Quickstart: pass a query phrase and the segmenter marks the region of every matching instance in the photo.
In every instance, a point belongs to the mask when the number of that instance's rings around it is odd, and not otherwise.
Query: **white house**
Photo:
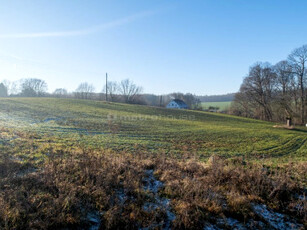
[[[174,99],[168,103],[166,107],[167,108],[182,109],[188,109],[188,108],[187,104],[183,101],[179,99]]]

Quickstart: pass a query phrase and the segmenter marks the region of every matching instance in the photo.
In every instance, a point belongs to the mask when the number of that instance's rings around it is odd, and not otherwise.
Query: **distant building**
[[[187,104],[183,101],[179,99],[174,99],[168,103],[166,107],[167,108],[182,109],[188,109],[188,108]]]

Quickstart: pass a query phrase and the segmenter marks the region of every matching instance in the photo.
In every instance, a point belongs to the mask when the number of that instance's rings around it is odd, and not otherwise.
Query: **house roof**
[[[176,103],[180,106],[187,106],[187,105],[183,100],[179,99],[175,99],[171,101],[177,102]]]

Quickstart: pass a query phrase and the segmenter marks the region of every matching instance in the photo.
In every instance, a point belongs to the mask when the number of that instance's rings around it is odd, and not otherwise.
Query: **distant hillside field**
[[[176,229],[303,229],[307,224],[307,214],[305,194],[307,182],[307,128],[301,127],[291,130],[273,127],[274,123],[209,112],[173,109],[85,100],[44,98],[0,98],[0,229]],[[227,105],[229,102],[209,105]]]
[[[254,159],[263,154],[268,158],[279,160],[290,157],[301,158],[307,150],[306,133],[299,131],[284,130],[273,128],[274,123],[237,117],[233,116],[195,111],[180,110],[124,104],[110,103],[98,101],[67,99],[35,98],[15,98],[11,99],[0,99],[0,126],[12,128],[22,131],[34,132],[41,138],[40,142],[47,138],[54,138],[74,143],[75,141],[84,143],[89,146],[102,146],[110,148],[131,150],[138,148],[150,150],[163,149],[173,152],[184,152],[186,147],[192,152],[208,157],[212,154],[216,153],[227,156],[236,155],[245,155]],[[230,102],[204,104],[219,106],[225,108]]]
[[[228,101],[224,102],[202,102],[201,104],[204,110],[209,109],[209,107],[218,107],[219,109],[219,110],[223,111],[228,109],[231,105],[232,102],[231,101]]]

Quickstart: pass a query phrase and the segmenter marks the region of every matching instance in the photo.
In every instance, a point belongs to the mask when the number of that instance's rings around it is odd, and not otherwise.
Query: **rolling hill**
[[[298,229],[307,224],[306,205],[306,184],[307,128],[300,127],[291,130],[280,128],[274,128],[274,123],[209,112],[167,109],[163,108],[85,100],[44,98],[0,98],[0,229],[128,229],[171,229],[261,228],[268,229],[276,228],[287,229],[290,225]]]
[[[264,155],[268,158],[279,161],[290,158],[300,158],[306,155],[307,147],[306,129],[289,130],[273,128],[274,124],[267,122],[237,117],[233,116],[195,111],[180,110],[172,110],[162,108],[84,100],[37,98],[18,98],[14,99],[0,99],[0,120],[2,127],[12,127],[35,132],[39,135],[44,135],[71,139],[71,136],[89,144],[95,139],[95,145],[99,144],[116,149],[127,149],[142,148],[151,150],[162,149],[172,152],[183,152],[186,147],[189,151],[207,157],[214,153],[227,156],[244,155],[253,159]]]

